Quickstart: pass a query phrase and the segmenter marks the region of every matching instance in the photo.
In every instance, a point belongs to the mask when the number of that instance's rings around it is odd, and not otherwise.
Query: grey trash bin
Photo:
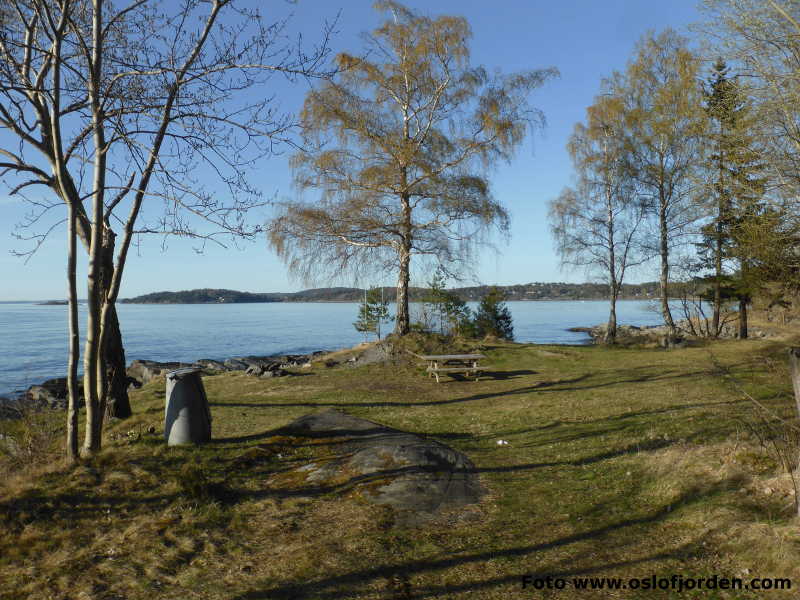
[[[164,435],[166,441],[169,446],[186,444],[210,442],[211,436],[211,419],[210,410],[200,374],[201,369],[189,367],[166,373],[166,393]]]

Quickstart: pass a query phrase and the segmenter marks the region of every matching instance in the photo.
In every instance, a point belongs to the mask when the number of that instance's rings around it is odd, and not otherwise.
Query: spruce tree
[[[761,201],[764,191],[765,179],[760,176],[763,166],[760,162],[752,130],[753,125],[747,99],[723,60],[719,58],[714,66],[705,95],[705,108],[710,122],[709,139],[712,149],[708,165],[713,181],[711,188],[712,219],[703,229],[703,238],[699,247],[700,265],[712,271],[710,297],[713,307],[711,334],[716,337],[720,331],[720,318],[723,302],[734,296],[739,300],[740,337],[747,337],[747,305],[751,297],[748,269],[749,253],[745,250],[743,232],[748,230],[747,224],[758,216],[762,210]],[[726,272],[725,265],[733,260],[738,272]]]

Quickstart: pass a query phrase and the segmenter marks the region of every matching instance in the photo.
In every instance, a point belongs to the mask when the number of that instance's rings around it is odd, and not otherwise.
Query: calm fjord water
[[[128,362],[137,359],[192,362],[202,358],[223,359],[236,356],[301,353],[350,347],[364,339],[352,326],[357,314],[357,303],[260,303],[256,304],[141,305],[123,304],[118,309]],[[66,306],[40,306],[34,303],[0,303],[0,395],[6,395],[53,377],[64,376],[66,369],[67,335]],[[587,334],[566,331],[570,327],[595,325],[608,319],[608,303],[603,301],[508,302],[513,318],[516,341],[561,344],[579,344],[588,342]],[[661,322],[660,316],[647,301],[620,301],[618,309],[619,323],[637,325],[654,325]],[[81,327],[85,321],[85,307],[81,306]]]

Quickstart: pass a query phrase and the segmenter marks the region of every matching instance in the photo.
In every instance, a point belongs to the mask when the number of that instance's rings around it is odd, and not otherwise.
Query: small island
[[[257,293],[223,289],[214,289],[206,288],[173,292],[167,291],[156,292],[121,300],[122,303],[137,304],[222,304],[243,303],[296,302],[349,302],[357,299],[362,292],[356,288],[335,287],[331,288],[314,289],[291,293]]]

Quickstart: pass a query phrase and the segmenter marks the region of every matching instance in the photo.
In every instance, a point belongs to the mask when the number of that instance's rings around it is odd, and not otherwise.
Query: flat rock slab
[[[474,464],[462,453],[434,440],[398,430],[336,410],[329,410],[299,418],[281,430],[282,435],[326,442],[325,446],[331,453],[324,461],[307,463],[294,471],[303,475],[305,482],[319,489],[357,491],[365,499],[371,502],[392,507],[397,513],[396,523],[408,526],[420,525],[442,512],[479,502],[482,492]]]

